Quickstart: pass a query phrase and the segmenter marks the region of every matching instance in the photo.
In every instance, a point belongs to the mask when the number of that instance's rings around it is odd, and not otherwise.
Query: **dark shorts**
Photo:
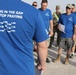
[[[70,38],[61,38],[60,41],[59,48],[61,48],[65,49],[66,47],[67,50],[71,50],[73,46],[73,40]]]

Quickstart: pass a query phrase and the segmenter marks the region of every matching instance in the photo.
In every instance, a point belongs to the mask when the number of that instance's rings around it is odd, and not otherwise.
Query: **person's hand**
[[[46,68],[46,65],[44,65],[38,64],[37,67],[38,70],[44,72]]]
[[[76,39],[76,35],[74,34],[72,38],[72,40],[75,40]]]
[[[58,24],[58,28],[60,31],[60,26]]]
[[[52,36],[53,36],[53,31],[50,31],[49,35]]]

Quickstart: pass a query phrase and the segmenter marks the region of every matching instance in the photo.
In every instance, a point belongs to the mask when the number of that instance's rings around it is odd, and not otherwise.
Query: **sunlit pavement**
[[[46,70],[42,75],[76,75],[76,53],[74,59],[70,59],[70,63],[67,65],[64,64],[65,59],[66,55],[66,51],[63,51],[62,55],[61,56],[61,62],[58,63],[54,63],[53,61],[57,56],[57,48],[55,47],[50,48],[52,49],[48,49],[48,58],[49,58],[51,62],[46,64],[48,65],[47,66]],[[34,51],[34,53],[35,61],[37,59],[37,55]],[[40,72],[36,70],[36,75],[41,75],[39,73]],[[36,61],[35,63],[36,66]]]
[[[52,43],[55,44],[50,48],[48,50],[48,58],[49,58],[51,62],[46,64],[47,66],[47,67],[45,71],[42,75],[76,75],[76,52],[74,57],[72,60],[71,58],[68,65],[66,65],[64,63],[66,56],[66,52],[64,49],[61,56],[61,62],[57,63],[52,62],[54,61],[55,58],[56,60],[58,50],[57,47],[53,46],[57,43],[56,42]],[[36,52],[34,52],[35,64],[36,66],[36,62],[37,56]],[[40,70],[39,72],[36,68],[36,75],[40,75]],[[57,33],[55,36],[55,42],[56,40]],[[49,43],[49,40],[48,41]]]

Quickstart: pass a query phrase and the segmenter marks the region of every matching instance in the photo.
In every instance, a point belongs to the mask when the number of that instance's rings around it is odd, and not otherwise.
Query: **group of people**
[[[52,13],[50,9],[47,9],[48,3],[48,1],[46,0],[42,0],[41,4],[41,8],[37,9],[37,2],[34,2],[32,5],[32,6],[26,3],[21,0],[0,0],[0,75],[35,75],[35,70],[33,54],[33,46],[37,51],[38,57],[38,61],[39,61],[37,65],[37,69],[41,71],[44,71],[46,68],[46,61],[48,54],[48,52],[47,41],[50,36],[50,43],[49,48],[50,48],[54,40],[55,31],[56,32],[58,33],[58,37],[57,46],[59,47],[58,51],[58,55],[56,60],[53,61],[55,62],[59,62],[60,60],[61,52],[63,47],[67,46],[67,54],[65,62],[65,64],[68,64],[69,62],[70,55],[73,56],[75,48],[75,44],[74,42],[76,39],[76,14],[75,5],[73,4],[68,4],[66,7],[66,13],[62,14],[59,11],[60,7],[58,6],[56,6],[56,11],[52,16]],[[33,45],[33,39],[35,42],[35,48]]]
[[[38,10],[42,17],[45,24],[45,28],[47,29],[48,35],[50,35],[51,36],[49,41],[50,43],[49,42],[49,47],[47,48],[51,48],[52,45],[54,41],[55,33],[57,33],[57,45],[56,45],[58,48],[58,55],[55,61],[54,59],[54,62],[59,62],[60,61],[60,57],[61,55],[62,49],[66,49],[67,53],[66,59],[65,60],[65,64],[68,64],[69,62],[69,58],[74,58],[74,53],[76,49],[76,9],[75,4],[67,4],[66,9],[66,13],[61,13],[60,11],[60,7],[58,4],[56,7],[56,12],[55,12],[52,14],[50,9],[47,9],[48,2],[46,1],[48,0],[44,0],[41,4],[41,8],[38,9]],[[32,6],[34,6],[37,10],[37,4],[38,6],[37,2],[33,2]],[[46,62],[48,62],[49,64],[50,61],[47,57]],[[37,47],[35,43],[36,48],[35,46],[35,50],[37,50]]]

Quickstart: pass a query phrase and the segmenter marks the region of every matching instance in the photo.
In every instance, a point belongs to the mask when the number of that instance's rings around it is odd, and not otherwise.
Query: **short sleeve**
[[[49,20],[53,20],[53,18],[51,10],[49,10]]]
[[[76,25],[76,15],[74,13],[74,25]]]
[[[35,22],[36,27],[34,36],[34,40],[37,42],[43,42],[43,41],[48,39],[49,37],[46,31],[46,29],[44,23],[40,14],[38,12],[38,15],[36,19],[36,24]]]

